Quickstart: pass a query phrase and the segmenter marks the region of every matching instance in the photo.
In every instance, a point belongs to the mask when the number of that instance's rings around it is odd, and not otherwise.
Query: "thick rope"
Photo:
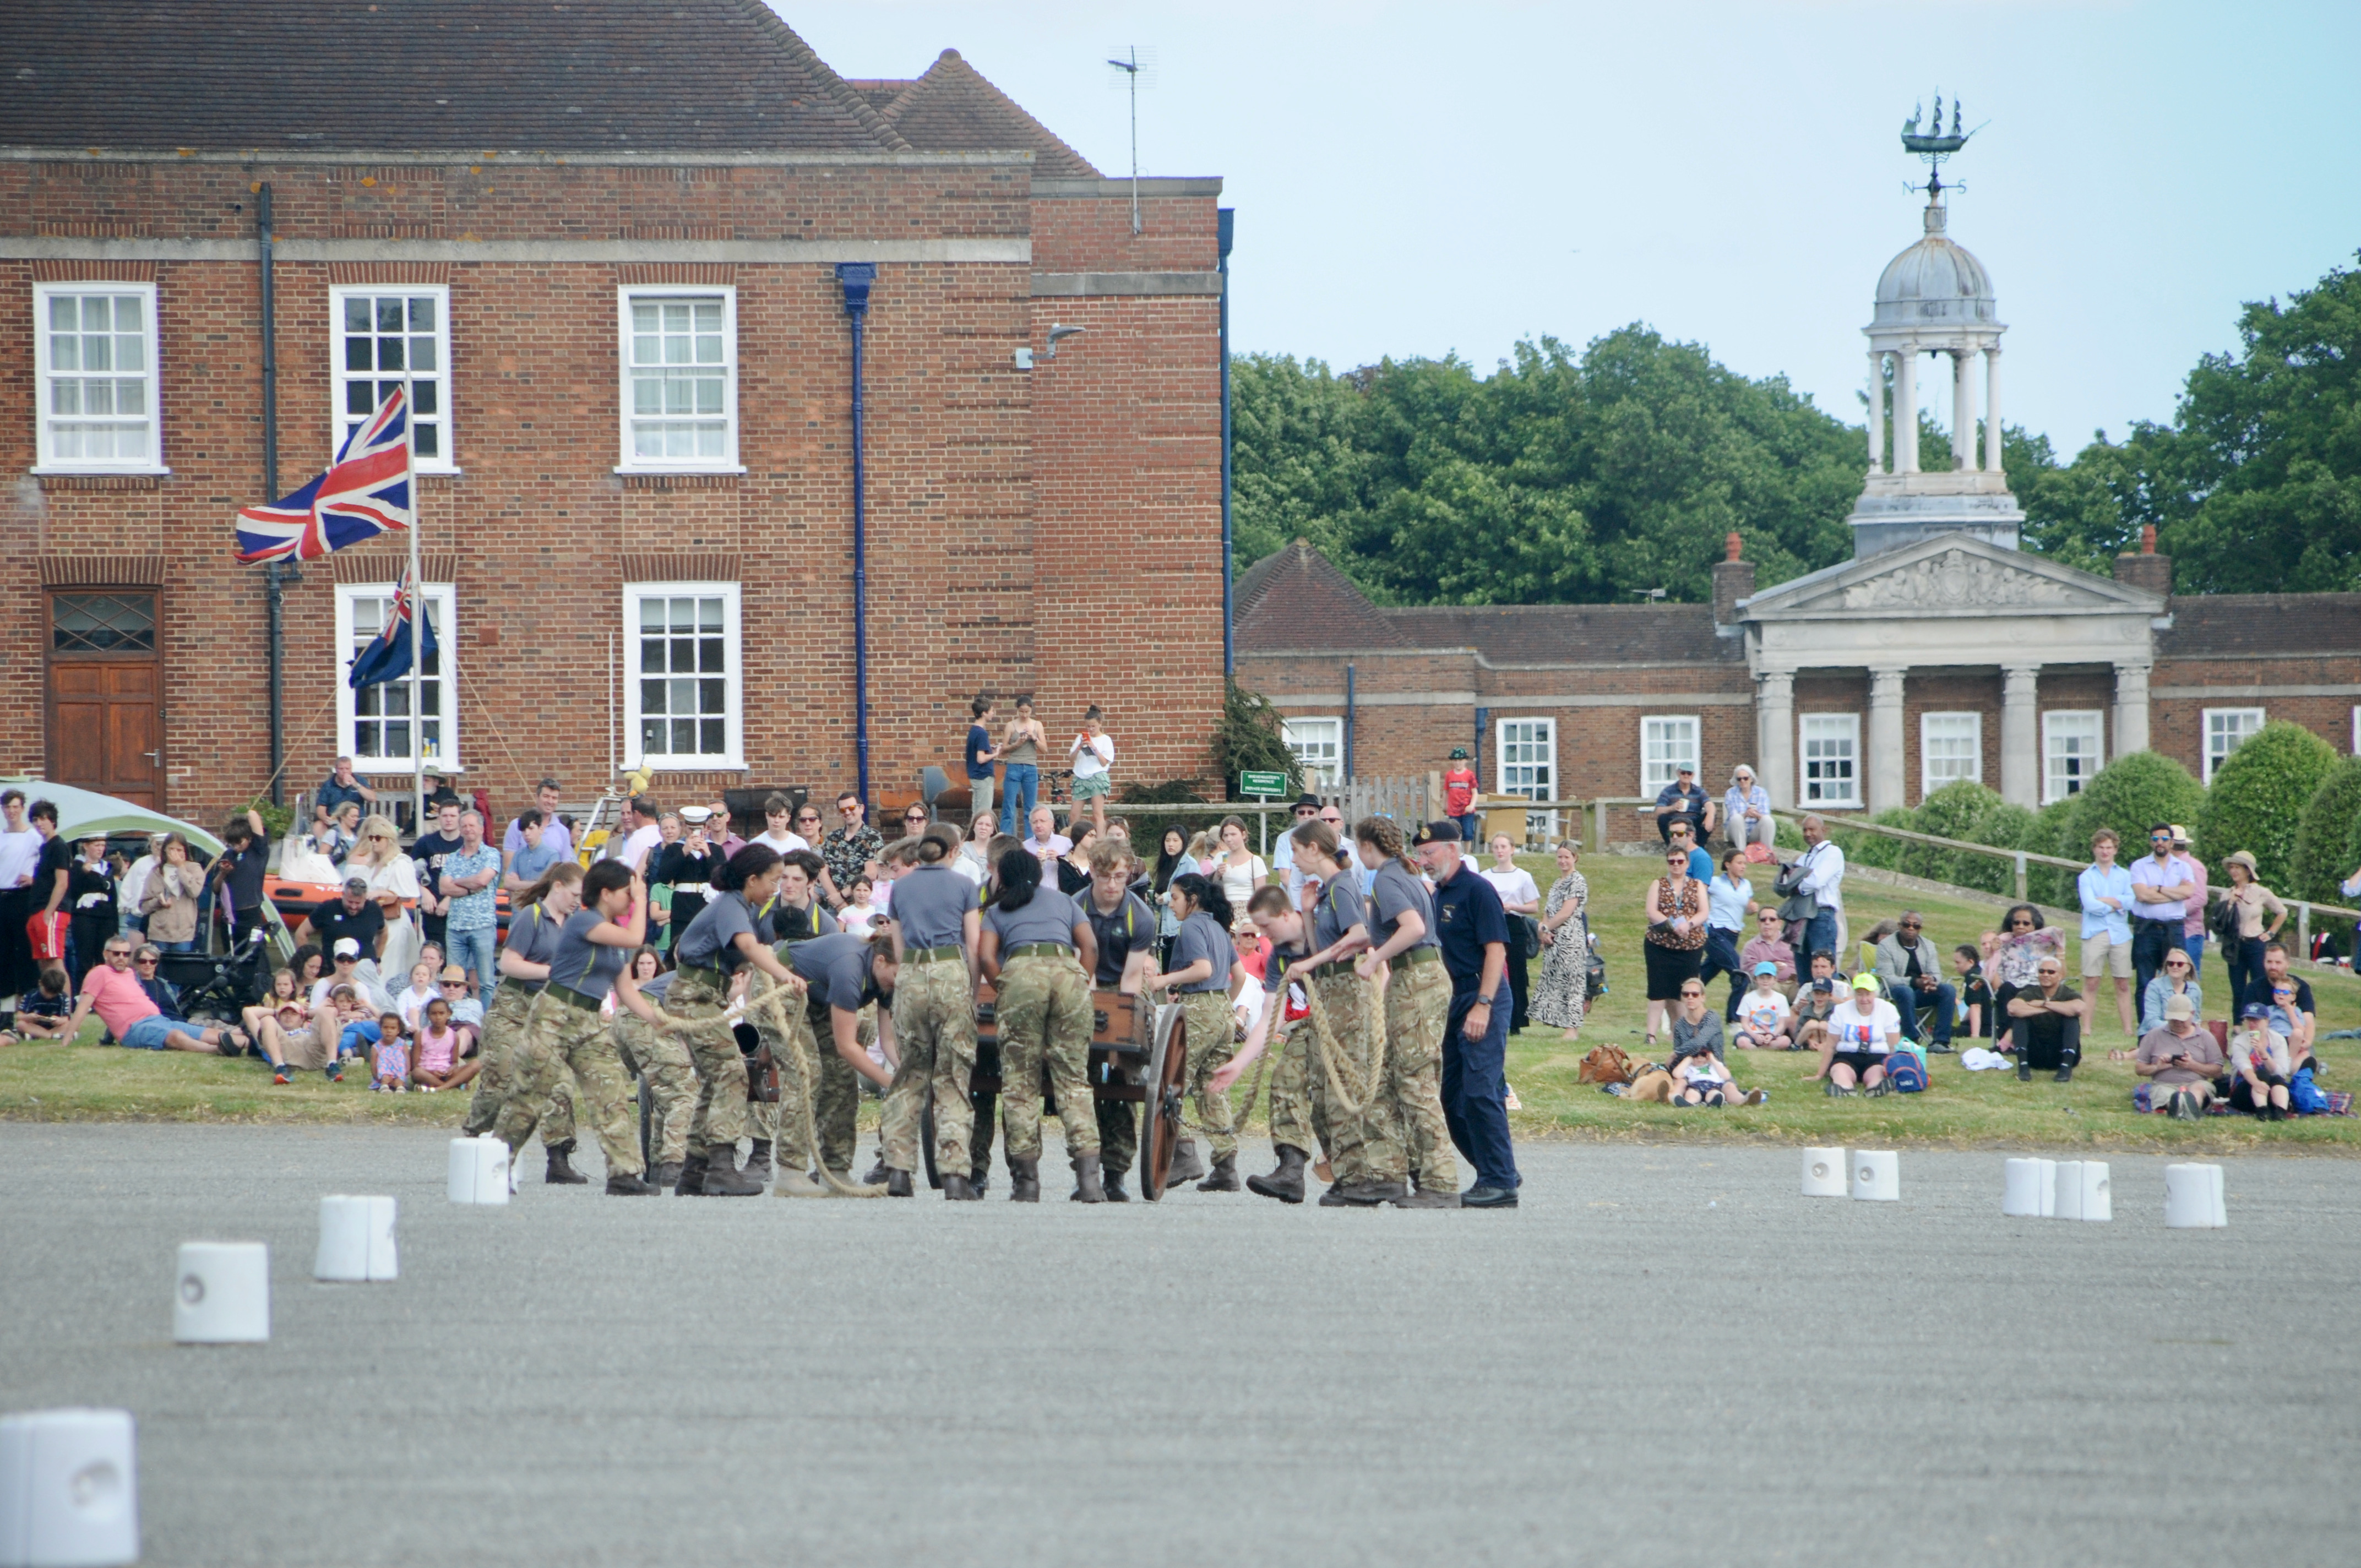
[[[817,1158],[820,1146],[813,1108],[812,1080],[817,1068],[806,1058],[785,1009],[787,1000],[797,995],[774,981],[760,998],[747,998],[746,1012],[750,1016],[759,1012],[768,1017],[790,1047],[787,1053],[796,1071],[800,1112],[806,1145]],[[855,1198],[883,1198],[886,1193],[883,1185],[856,1184],[836,1175],[822,1159],[818,1159],[820,1179],[836,1195]],[[721,1030],[734,1031],[734,1022],[726,1014],[708,1019],[693,1019],[675,1014],[652,1003],[675,1032],[710,1034]]]
[[[1343,1054],[1336,1046],[1318,982],[1306,984],[1309,1021],[1312,1026],[1313,1047],[1319,1053],[1332,1110],[1349,1119],[1362,1115],[1383,1083],[1388,1047],[1381,1014],[1374,1032],[1376,1047],[1367,1076],[1340,1071],[1338,1062]]]

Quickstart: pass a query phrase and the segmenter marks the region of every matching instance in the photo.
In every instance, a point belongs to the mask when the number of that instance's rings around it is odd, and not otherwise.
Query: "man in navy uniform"
[[[1514,1208],[1521,1179],[1515,1165],[1506,1112],[1504,1058],[1512,1009],[1505,978],[1508,929],[1503,904],[1490,883],[1462,859],[1458,824],[1446,818],[1427,825],[1415,837],[1415,853],[1435,884],[1433,905],[1441,952],[1454,987],[1444,1036],[1441,1096],[1453,1143],[1476,1169],[1476,1185],[1463,1194],[1463,1207]]]

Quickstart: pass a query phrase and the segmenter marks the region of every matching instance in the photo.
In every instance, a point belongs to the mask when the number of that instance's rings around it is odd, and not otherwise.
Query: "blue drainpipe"
[[[1356,723],[1356,673],[1354,664],[1348,662],[1345,667],[1345,709],[1342,747],[1344,776],[1348,781],[1354,778],[1354,748]]]
[[[839,263],[836,269],[851,330],[851,409],[852,463],[853,630],[855,668],[857,788],[864,804],[870,800],[870,760],[865,622],[866,581],[865,565],[865,492],[863,381],[863,330],[870,291],[877,274],[874,263]]]

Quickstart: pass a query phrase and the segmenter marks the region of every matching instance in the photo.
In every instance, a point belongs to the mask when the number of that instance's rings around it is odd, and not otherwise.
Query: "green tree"
[[[2147,832],[2158,821],[2191,827],[2199,817],[2205,800],[2205,787],[2178,762],[2148,751],[2127,753],[2104,765],[2077,795],[2061,830],[2059,853],[2072,858],[2088,855],[2091,838],[2102,828],[2113,828],[2119,837],[2121,860],[2126,863],[2147,851]]]
[[[2361,837],[2361,755],[2342,760],[2314,792],[2300,818],[2292,852],[2289,895],[2321,903],[2350,905],[2341,893],[2341,882],[2355,870],[2356,837]]]
[[[1285,774],[1287,793],[1294,794],[1304,788],[1301,764],[1285,740],[1280,710],[1266,696],[1243,686],[1232,678],[1227,681],[1224,711],[1214,735],[1214,758],[1221,773],[1225,796],[1235,790],[1239,773],[1248,771],[1273,771]]]
[[[2289,889],[2298,828],[2304,809],[2338,765],[2336,752],[2324,741],[2300,725],[2274,719],[2246,740],[2216,769],[2199,817],[2196,844],[2216,885],[2224,882],[2222,861],[2231,852],[2244,849],[2255,856],[2258,881],[2277,891]]]

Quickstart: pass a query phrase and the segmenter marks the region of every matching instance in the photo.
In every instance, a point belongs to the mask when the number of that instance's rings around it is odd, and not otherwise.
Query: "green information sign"
[[[1278,796],[1286,793],[1285,774],[1279,772],[1241,772],[1238,783],[1239,794],[1243,796]]]

